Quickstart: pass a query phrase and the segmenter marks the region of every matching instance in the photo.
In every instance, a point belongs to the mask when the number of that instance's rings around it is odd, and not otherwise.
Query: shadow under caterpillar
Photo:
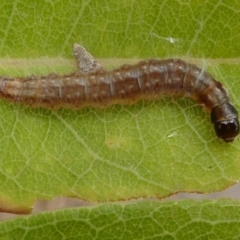
[[[142,61],[134,65],[126,65],[111,71],[104,70],[98,62],[83,48],[80,45],[74,44],[74,51],[80,72],[59,76],[61,75],[51,74],[47,76],[31,76],[26,78],[6,77],[0,76],[0,98],[17,103],[23,103],[30,107],[41,107],[50,109],[69,108],[80,109],[87,106],[94,107],[103,107],[115,104],[131,104],[141,99],[157,99],[163,95],[168,96],[183,96],[193,99],[211,113],[211,120],[214,125],[215,131],[217,136],[227,142],[231,142],[239,133],[239,129],[238,112],[231,104],[226,90],[221,83],[215,80],[210,74],[194,65],[179,59],[153,60]]]

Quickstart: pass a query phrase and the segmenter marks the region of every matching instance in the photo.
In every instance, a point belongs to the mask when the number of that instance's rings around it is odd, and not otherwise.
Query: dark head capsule
[[[220,105],[213,108],[211,114],[211,120],[214,125],[215,131],[217,136],[222,139],[226,142],[230,142],[234,140],[234,139],[239,133],[239,126],[238,113],[236,109],[230,104],[229,103],[225,103]]]

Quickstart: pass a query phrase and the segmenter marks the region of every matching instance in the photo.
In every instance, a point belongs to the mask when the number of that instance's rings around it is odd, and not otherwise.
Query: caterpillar
[[[47,76],[33,76],[22,78],[0,77],[0,98],[5,99],[12,102],[25,104],[30,107],[41,107],[50,109],[67,108],[80,109],[84,107],[106,107],[115,104],[131,104],[136,102],[140,99],[156,99],[162,96],[183,96],[193,99],[211,113],[211,119],[217,136],[227,142],[231,142],[239,133],[239,129],[238,112],[230,102],[226,89],[207,72],[193,64],[188,63],[180,59],[170,59],[160,60],[150,59],[152,60],[142,61],[134,65],[123,65],[122,67],[109,71],[105,70],[95,63],[97,67],[96,71],[85,70],[61,76],[56,74],[51,74]]]

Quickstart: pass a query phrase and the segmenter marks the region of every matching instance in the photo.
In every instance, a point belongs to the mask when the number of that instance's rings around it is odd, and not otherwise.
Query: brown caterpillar
[[[135,65],[125,65],[117,69],[110,71],[106,71],[99,68],[98,71],[85,73],[81,72],[62,76],[53,74],[46,76],[33,76],[26,78],[22,78],[0,77],[0,98],[8,100],[17,103],[22,103],[32,107],[40,107],[53,109],[57,109],[62,107],[80,109],[87,106],[94,107],[98,107],[109,106],[113,104],[130,104],[135,102],[140,99],[156,99],[163,95],[170,96],[183,96],[191,98],[211,112],[211,120],[214,125],[217,136],[227,142],[231,142],[239,133],[238,111],[229,103],[229,98],[227,92],[221,83],[215,80],[210,74],[194,65],[185,62],[179,59],[167,59],[165,60],[154,60],[142,61]]]

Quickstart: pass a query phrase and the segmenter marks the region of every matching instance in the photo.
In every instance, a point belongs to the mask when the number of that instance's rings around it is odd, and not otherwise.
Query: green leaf
[[[41,109],[30,109],[26,107],[1,101],[0,108],[1,123],[0,128],[1,159],[0,182],[0,206],[3,211],[16,212],[29,212],[36,199],[51,199],[56,196],[71,196],[98,202],[124,200],[133,198],[150,197],[162,198],[180,191],[189,192],[210,192],[224,189],[238,181],[240,177],[239,141],[229,144],[225,144],[215,136],[208,114],[203,112],[199,106],[187,99],[174,99],[164,98],[157,101],[142,101],[135,105],[127,106],[117,105],[107,109],[95,109],[87,108],[81,111],[67,110],[52,111]],[[107,58],[106,64],[107,68],[144,58],[178,56],[208,69],[228,89],[235,106],[239,109],[239,100],[240,88],[237,80],[240,74],[238,63],[240,46],[239,35],[239,27],[240,17],[239,10],[240,2],[236,1],[221,2],[217,0],[199,1],[142,1],[32,1],[28,3],[21,1],[0,1],[1,5],[0,38],[1,70],[0,74],[17,76],[34,74],[43,75],[51,72],[64,73],[76,70],[72,54],[71,45],[77,41],[98,58]]]
[[[7,221],[0,224],[0,239],[62,239],[193,239],[238,239],[240,232],[240,219],[239,221],[240,209],[239,202],[231,200],[220,200],[215,202],[209,201],[200,201],[187,200],[178,202],[144,202],[124,204],[106,204],[91,208],[83,208],[63,210],[54,212],[42,213],[26,217],[22,217],[11,221]]]

